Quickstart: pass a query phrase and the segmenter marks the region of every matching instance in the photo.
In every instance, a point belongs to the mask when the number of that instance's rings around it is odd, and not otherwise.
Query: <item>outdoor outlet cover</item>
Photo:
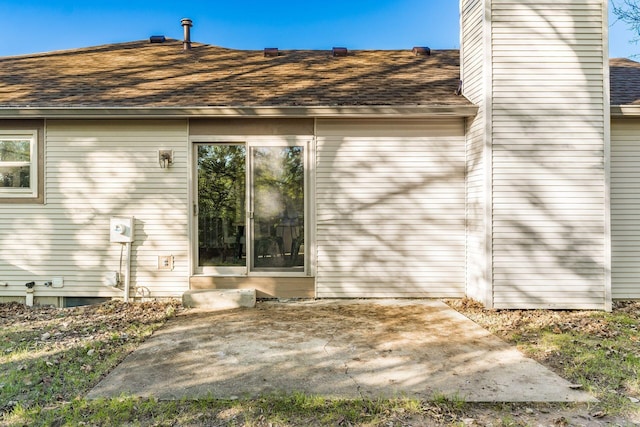
[[[54,277],[52,280],[52,287],[55,288],[62,288],[64,285],[64,278],[62,277]]]
[[[172,271],[174,266],[174,258],[171,254],[167,256],[158,256],[158,270],[163,271]]]

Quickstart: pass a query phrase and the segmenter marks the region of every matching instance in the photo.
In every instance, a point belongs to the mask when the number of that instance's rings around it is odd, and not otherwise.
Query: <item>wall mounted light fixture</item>
[[[166,150],[162,149],[158,151],[159,163],[161,168],[165,168],[169,167],[174,164],[173,163],[173,150]]]

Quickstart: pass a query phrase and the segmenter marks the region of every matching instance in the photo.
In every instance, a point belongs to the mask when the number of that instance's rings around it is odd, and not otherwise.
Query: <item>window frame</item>
[[[42,193],[43,179],[42,142],[41,140],[40,131],[37,127],[29,128],[0,128],[0,140],[30,140],[30,159],[28,162],[0,161],[0,167],[5,166],[9,167],[22,166],[29,166],[29,187],[10,188],[0,187],[0,203],[43,203],[43,191]]]
[[[10,188],[0,187],[0,197],[5,198],[35,198],[38,194],[38,152],[37,131],[4,131],[0,130],[0,141],[21,140],[26,140],[30,141],[30,161],[2,161],[0,158],[0,167],[20,167],[29,166],[29,187],[20,187]]]

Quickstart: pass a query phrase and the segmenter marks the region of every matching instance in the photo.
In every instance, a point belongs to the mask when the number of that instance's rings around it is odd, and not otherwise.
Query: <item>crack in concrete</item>
[[[361,386],[356,380],[349,372],[349,366],[347,361],[343,362],[344,368],[344,374],[354,383],[357,392],[361,399],[365,399],[361,389]],[[324,352],[329,356],[331,355],[327,350],[327,346],[334,340],[335,334],[337,330],[334,329],[331,334],[329,338],[323,347]]]
[[[344,369],[344,374],[353,382],[356,387],[356,390],[361,399],[365,400],[365,397],[362,392],[360,384],[357,381],[349,372],[349,367],[347,362],[344,362],[345,370]]]

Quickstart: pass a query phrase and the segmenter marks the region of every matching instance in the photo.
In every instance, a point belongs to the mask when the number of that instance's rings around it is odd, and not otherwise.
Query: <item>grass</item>
[[[221,400],[211,398],[194,401],[158,401],[152,398],[145,399],[125,396],[119,398],[91,400],[79,399],[59,405],[55,408],[36,406],[28,409],[21,406],[14,408],[13,413],[5,419],[6,425],[55,426],[75,426],[80,425],[103,426],[136,425],[170,426],[203,425],[281,426],[318,425],[334,426],[343,425],[377,426],[382,425],[403,425],[409,416],[420,417],[425,409],[421,402],[409,399],[372,401],[362,400],[334,400],[294,393],[286,396],[278,395],[265,396],[257,399]],[[440,410],[440,418],[453,421],[456,417]]]
[[[590,405],[544,404],[471,404],[456,396],[434,395],[427,401],[404,398],[371,400],[330,399],[298,393],[226,400],[210,398],[193,401],[165,401],[127,396],[111,399],[88,400],[83,397],[98,381],[180,308],[174,303],[151,303],[126,305],[114,302],[95,307],[59,310],[26,310],[17,306],[0,308],[0,426],[283,426],[321,426],[490,425],[494,426],[571,425],[571,417],[620,425],[632,425],[640,419],[640,406],[631,400],[640,397],[640,303],[618,304],[613,312],[486,311],[469,301],[448,301],[457,309],[531,356],[597,397],[601,402]],[[2,324],[3,313],[19,311],[18,319]]]
[[[612,313],[597,311],[555,311],[541,310],[519,311],[486,311],[465,301],[451,303],[473,320],[517,347],[527,355],[543,363],[568,380],[580,386],[600,400],[594,411],[611,415],[639,415],[640,409],[637,400],[640,396],[640,302],[617,302]]]
[[[549,359],[548,352],[554,352],[554,366],[564,377],[580,384],[600,400],[602,408],[608,413],[622,413],[635,407],[629,397],[640,396],[640,345],[637,341],[637,329],[628,326],[638,326],[628,317],[609,319],[600,313],[591,315],[593,320],[604,320],[608,323],[606,331],[617,331],[613,336],[603,336],[578,330],[554,330],[547,327],[540,331],[540,340],[534,343],[526,342],[521,346],[527,353],[543,362]]]
[[[159,309],[157,304],[138,305],[132,312],[119,303],[108,303],[99,307],[70,310],[26,310],[15,304],[6,307],[2,314],[11,312],[12,308],[20,311],[17,321],[3,326],[0,335],[0,425],[34,425],[41,421],[35,421],[44,413],[66,408],[70,401],[81,401],[84,394],[166,320],[175,310],[175,304],[166,304]]]

